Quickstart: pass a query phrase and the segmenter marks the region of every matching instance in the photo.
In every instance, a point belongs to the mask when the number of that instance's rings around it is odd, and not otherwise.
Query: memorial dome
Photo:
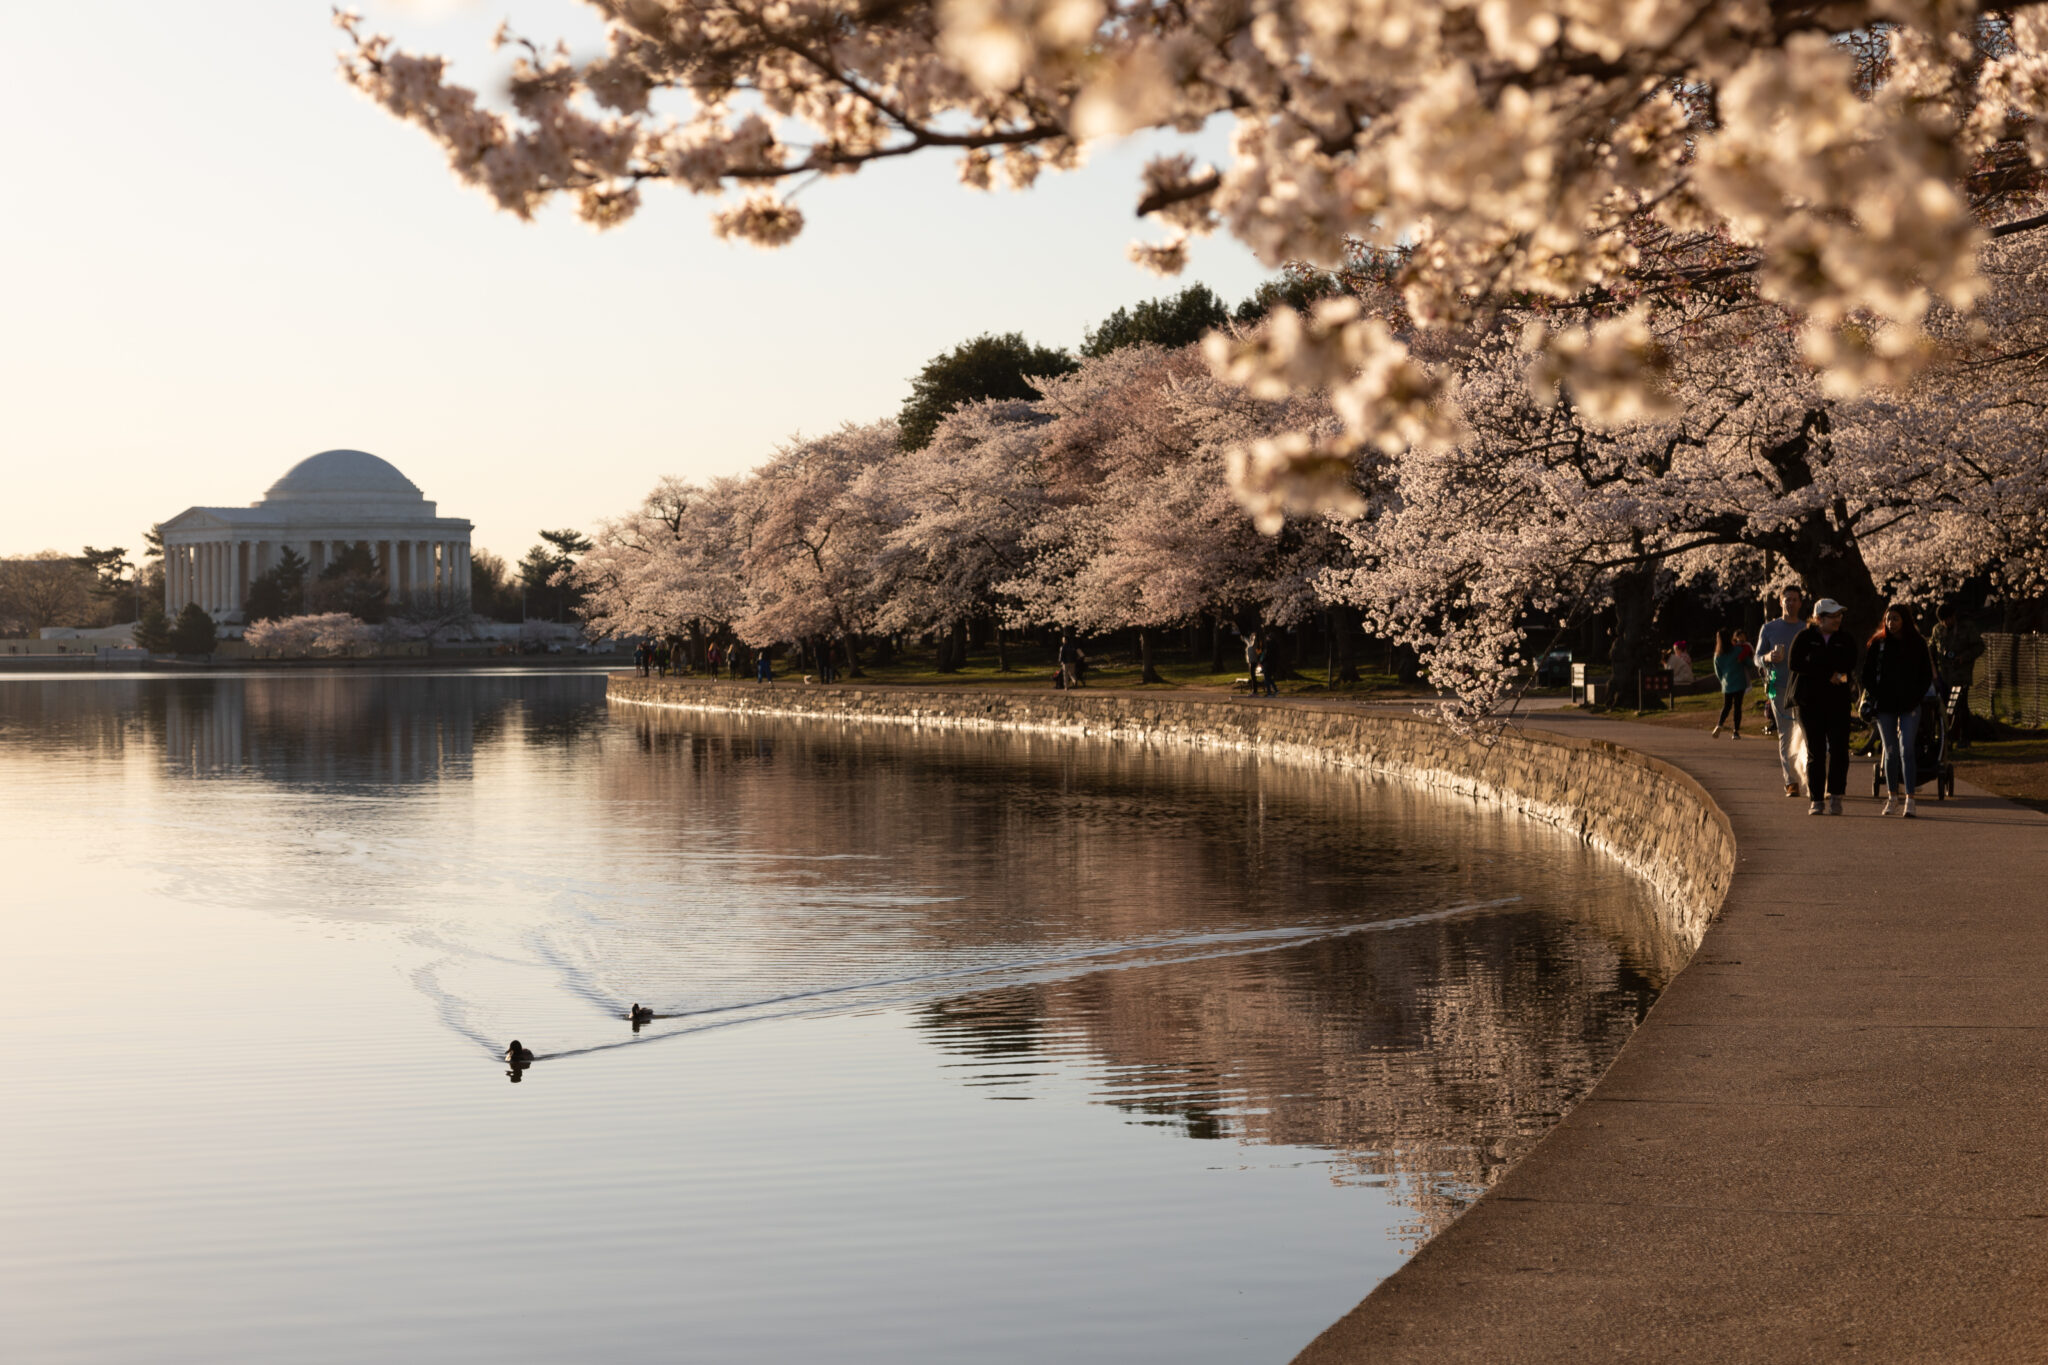
[[[423,492],[387,460],[359,450],[337,449],[318,453],[298,462],[265,492],[265,502],[345,501],[416,502],[423,500]]]

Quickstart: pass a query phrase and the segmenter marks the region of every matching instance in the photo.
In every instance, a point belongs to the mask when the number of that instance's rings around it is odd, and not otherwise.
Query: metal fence
[[[1987,633],[1983,637],[1985,652],[1976,663],[1969,702],[1975,714],[2024,728],[2048,728],[2048,635]]]

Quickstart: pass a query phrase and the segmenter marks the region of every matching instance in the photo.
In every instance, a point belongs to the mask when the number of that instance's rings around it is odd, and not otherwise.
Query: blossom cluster
[[[1143,171],[1137,206],[1164,234],[1132,247],[1140,263],[1169,273],[1184,266],[1192,237],[1227,230],[1265,261],[1341,266],[1361,244],[1399,253],[1403,327],[1373,335],[1364,320],[1318,320],[1263,352],[1237,351],[1221,363],[1250,388],[1318,387],[1333,368],[1347,373],[1333,438],[1286,433],[1241,458],[1240,481],[1264,518],[1297,504],[1347,508],[1343,459],[1388,454],[1455,430],[1428,337],[1485,334],[1534,314],[1521,368],[1539,390],[1560,381],[1582,393],[1581,419],[1614,425],[1671,411],[1658,311],[1689,312],[1703,289],[1769,302],[1798,328],[1800,356],[1835,397],[1902,382],[1934,356],[1933,312],[1971,310],[1984,288],[1978,255],[1989,236],[2032,229],[2048,146],[2048,18],[2041,7],[1985,11],[1970,0],[1793,7],[1669,0],[1088,0],[589,0],[605,20],[608,49],[582,62],[523,42],[504,111],[451,80],[444,58],[406,53],[344,12],[346,79],[441,144],[456,175],[522,218],[556,195],[600,228],[629,218],[650,181],[736,198],[713,214],[717,234],[770,247],[791,241],[805,223],[780,186],[927,150],[959,154],[964,185],[1030,187],[1042,172],[1076,166],[1090,140],[1146,129],[1191,135],[1218,117],[1235,121],[1229,164],[1212,169],[1185,152],[1163,152]]]
[[[1320,574],[1350,559],[1333,526],[1319,517],[1270,537],[1248,524],[1222,478],[1231,452],[1273,431],[1330,423],[1327,405],[1314,398],[1261,399],[1211,376],[1194,346],[1174,353],[1136,345],[1084,363],[1073,375],[1043,380],[1040,399],[985,401],[954,410],[926,447],[903,451],[894,421],[857,425],[787,445],[750,474],[700,485],[665,479],[634,514],[606,524],[574,572],[593,622],[621,633],[726,633],[751,645],[949,631],[971,620],[995,620],[1006,628],[1057,627],[1088,633],[1159,629],[1206,621],[1246,630],[1295,624],[1324,606],[1314,587]]]
[[[293,616],[252,623],[244,633],[244,641],[251,646],[288,657],[315,654],[345,654],[356,648],[374,643],[378,638],[378,629],[345,612]]]
[[[1389,330],[1351,298],[1271,315],[1259,328],[1169,352],[1139,345],[1086,361],[1075,374],[1040,381],[1039,399],[971,404],[946,417],[928,447],[903,452],[892,422],[853,427],[790,445],[745,478],[660,486],[638,513],[609,525],[576,572],[596,618],[622,631],[728,630],[749,643],[949,630],[969,619],[1102,632],[1220,621],[1243,629],[1289,625],[1331,607],[1353,611],[1377,635],[1412,647],[1467,716],[1492,712],[1518,683],[1522,661],[1559,627],[1612,611],[1616,663],[1641,658],[1654,598],[1680,585],[1753,599],[1792,580],[1849,604],[1857,629],[1873,623],[1886,595],[1925,599],[1986,574],[2015,594],[2048,588],[2048,313],[2048,244],[2017,236],[1986,249],[1975,315],[1932,307],[1923,323],[1944,356],[1904,383],[1843,395],[1808,360],[1804,331],[1792,310],[1761,303],[1730,313],[1711,303],[1550,325],[1573,332],[1548,344],[1517,329],[1435,359],[1414,410],[1433,426],[1352,460],[1344,451],[1344,408],[1364,381],[1397,392],[1383,361]],[[1316,451],[1337,494],[1306,494],[1274,466]],[[1321,333],[1355,349],[1319,371],[1296,354],[1300,337]],[[1654,388],[1635,390],[1612,379],[1635,356],[1655,375]],[[1300,511],[1342,497],[1343,514]]]

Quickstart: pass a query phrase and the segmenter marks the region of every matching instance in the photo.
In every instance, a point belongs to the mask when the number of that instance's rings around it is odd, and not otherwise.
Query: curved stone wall
[[[1414,714],[1389,714],[1336,704],[1276,704],[1114,692],[984,692],[665,679],[613,674],[607,690],[612,701],[680,710],[934,728],[1004,729],[1147,744],[1166,744],[1251,751],[1285,763],[1360,768],[1502,805],[1571,832],[1645,878],[1659,893],[1666,929],[1679,964],[1692,954],[1727,892],[1735,863],[1734,839],[1726,816],[1693,779],[1672,765],[1608,742],[1509,730],[1486,741]]]

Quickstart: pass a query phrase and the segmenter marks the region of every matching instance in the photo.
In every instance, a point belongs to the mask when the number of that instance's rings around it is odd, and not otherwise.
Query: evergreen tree
[[[958,346],[928,363],[912,383],[912,393],[899,414],[899,441],[904,450],[920,450],[929,443],[943,417],[964,403],[991,398],[1033,399],[1038,395],[1029,379],[1072,373],[1078,365],[1064,350],[1034,346],[1015,332],[999,336],[986,334]]]
[[[304,611],[314,614],[346,613],[370,624],[382,623],[388,613],[388,584],[368,545],[359,542],[343,546],[321,571],[316,580],[304,587]]]
[[[1232,316],[1238,323],[1249,326],[1260,321],[1277,306],[1286,306],[1298,312],[1307,312],[1317,300],[1346,293],[1344,281],[1336,275],[1306,266],[1297,266],[1275,279],[1264,282],[1232,312]]]
[[[133,632],[135,645],[154,654],[173,652],[173,627],[160,601],[153,597],[145,600]]]
[[[1132,344],[1152,344],[1171,351],[1200,340],[1205,333],[1228,323],[1231,314],[1221,299],[1199,282],[1171,297],[1144,301],[1128,309],[1119,307],[1097,328],[1087,331],[1081,353],[1087,357],[1098,357]]]
[[[569,583],[556,584],[552,580],[574,567],[577,558],[592,549],[592,541],[573,529],[540,531],[542,543],[533,546],[517,566],[520,581],[526,590],[529,607],[533,614],[557,621],[565,620],[572,609],[580,605],[583,599],[582,591]]]
[[[214,619],[195,603],[190,603],[182,611],[170,631],[169,642],[173,652],[183,655],[211,655],[217,646],[217,628]]]
[[[249,622],[303,615],[307,561],[288,546],[281,550],[278,563],[254,579],[244,606],[244,619]]]

